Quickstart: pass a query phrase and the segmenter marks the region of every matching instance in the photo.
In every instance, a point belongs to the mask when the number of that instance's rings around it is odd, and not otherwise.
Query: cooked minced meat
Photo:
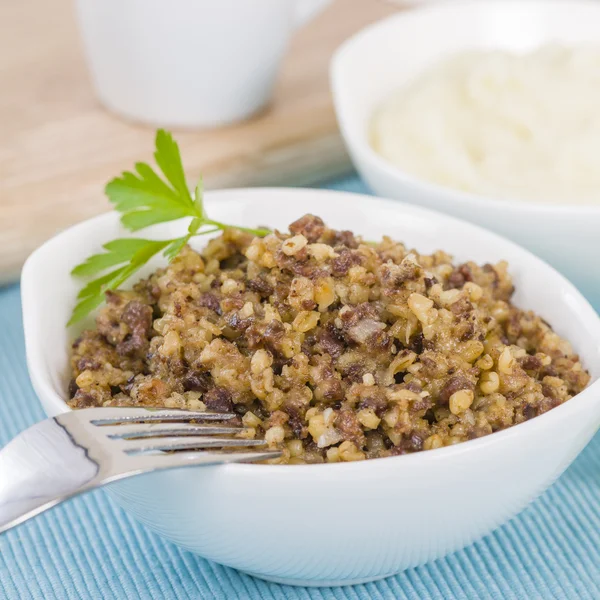
[[[424,256],[386,237],[379,244],[367,243],[348,231],[332,231],[317,216],[307,215],[290,225],[290,234],[274,233],[260,239],[233,229],[210,241],[201,254],[186,247],[174,261],[128,291],[108,292],[106,306],[98,313],[96,329],[84,331],[73,345],[70,407],[143,406],[234,412],[246,427],[245,437],[264,436],[271,446],[283,449],[282,463],[308,463],[348,461],[418,452],[477,438],[533,418],[561,404],[580,392],[591,379],[568,342],[559,337],[543,319],[510,303],[513,287],[505,262],[480,266],[472,262],[456,265],[444,251]]]

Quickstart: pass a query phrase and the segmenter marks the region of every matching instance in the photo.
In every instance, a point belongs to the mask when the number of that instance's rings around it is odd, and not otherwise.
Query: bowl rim
[[[346,93],[343,81],[348,62],[347,55],[357,46],[370,45],[372,40],[381,30],[404,26],[406,21],[426,23],[428,19],[441,14],[452,13],[470,10],[481,11],[484,5],[477,0],[456,0],[451,3],[438,3],[413,10],[400,11],[366,26],[348,38],[337,47],[330,61],[329,77],[336,115],[339,127],[350,154],[360,154],[361,158],[369,163],[371,167],[398,181],[403,185],[410,185],[421,193],[440,196],[446,203],[459,202],[471,205],[476,209],[481,209],[482,202],[486,202],[486,208],[497,210],[515,210],[524,214],[538,213],[563,215],[572,214],[579,216],[598,216],[600,212],[600,204],[569,204],[562,202],[553,204],[512,198],[501,199],[456,189],[419,178],[398,167],[378,154],[369,143],[365,131],[361,134],[354,120],[350,115],[352,111],[348,108],[351,103],[350,94]],[[488,0],[485,5],[495,10],[528,11],[534,9],[542,12],[557,6],[568,10],[571,14],[579,5],[597,11],[600,18],[600,5],[594,0],[522,0],[510,4],[504,0]]]
[[[282,473],[291,473],[319,468],[330,471],[334,468],[337,472],[363,470],[366,463],[371,469],[404,464],[408,466],[418,464],[423,461],[431,462],[443,460],[450,460],[467,452],[500,444],[535,427],[541,427],[552,419],[560,419],[568,411],[585,410],[584,402],[592,403],[596,395],[596,402],[600,405],[600,376],[581,392],[568,401],[537,417],[483,437],[436,449],[363,461],[291,465],[269,465],[245,463],[228,463],[219,467],[241,473],[272,472],[280,477]],[[600,348],[600,316],[576,287],[558,271],[533,253],[514,242],[483,227],[438,211],[400,201],[358,193],[326,189],[266,187],[262,188],[233,188],[210,191],[205,194],[205,202],[239,202],[239,195],[289,194],[301,196],[310,195],[328,195],[391,206],[428,218],[441,219],[449,224],[456,224],[479,233],[544,266],[553,280],[565,287],[576,301],[571,311],[583,311],[591,324],[587,330],[591,339],[596,339]],[[118,217],[116,211],[110,211],[71,226],[49,239],[30,254],[23,268],[21,279],[22,307],[28,372],[32,381],[38,381],[34,386],[36,395],[41,396],[37,390],[41,388],[49,402],[57,408],[57,412],[68,412],[72,410],[59,395],[48,378],[39,377],[44,357],[44,353],[34,345],[37,323],[33,322],[29,307],[35,305],[37,298],[35,293],[35,271],[44,265],[43,252],[51,245],[57,244],[68,234],[93,227],[101,229]]]

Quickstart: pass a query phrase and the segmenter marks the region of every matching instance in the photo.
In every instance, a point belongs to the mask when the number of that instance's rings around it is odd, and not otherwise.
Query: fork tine
[[[138,423],[118,425],[110,425],[102,426],[101,431],[110,438],[119,439],[121,438],[126,439],[150,437],[175,436],[189,436],[193,435],[200,436],[206,435],[233,434],[243,431],[242,427],[212,425],[201,423],[155,422],[153,423]]]
[[[250,462],[266,460],[280,457],[282,455],[282,451],[274,450],[267,450],[263,451],[255,450],[256,451],[234,453],[230,452],[213,452],[207,453],[221,458],[223,462]]]
[[[131,440],[122,440],[122,446],[126,453],[130,454],[143,452],[160,451],[187,450],[207,448],[232,448],[265,445],[266,441],[258,439],[252,439],[214,438],[198,436],[186,436],[184,437],[146,438],[135,438]]]
[[[167,453],[161,455],[151,454],[137,454],[134,458],[138,467],[144,469],[153,470],[167,468],[243,462],[255,462],[279,458],[283,452],[274,450],[272,451],[266,450],[264,451],[236,452],[227,452],[225,453],[210,451]]]
[[[202,412],[198,411],[190,411],[174,409],[151,409],[127,407],[116,407],[114,408],[99,408],[85,409],[86,416],[92,424],[101,426],[122,423],[129,423],[149,421],[160,421],[183,422],[194,420],[206,421],[209,420],[228,420],[238,416],[233,413]]]

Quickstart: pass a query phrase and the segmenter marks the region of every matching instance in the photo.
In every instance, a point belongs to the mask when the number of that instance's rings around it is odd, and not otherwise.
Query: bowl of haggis
[[[63,231],[32,254],[23,271],[22,288],[28,364],[32,381],[48,415],[94,407],[162,407],[231,414],[241,438],[262,440],[281,457],[255,464],[226,464],[158,471],[111,484],[109,494],[131,514],[170,541],[210,559],[273,581],[306,585],[348,584],[378,579],[453,551],[484,535],[520,511],[570,464],[600,426],[600,319],[581,293],[557,271],[518,245],[477,226],[410,204],[346,193],[295,189],[241,189],[203,193],[201,182],[191,193],[185,180],[177,145],[168,132],[156,133],[156,167],[141,163],[109,182],[105,192],[116,210]],[[372,516],[365,527],[365,509],[381,516],[383,526]]]

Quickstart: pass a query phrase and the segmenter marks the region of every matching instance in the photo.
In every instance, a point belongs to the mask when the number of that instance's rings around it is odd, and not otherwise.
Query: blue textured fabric
[[[148,599],[164,600],[245,598],[271,600],[288,598],[293,600],[438,599],[596,599],[600,598],[600,435],[595,438],[563,476],[542,496],[518,517],[481,541],[444,559],[374,584],[337,588],[295,588],[266,583],[202,559],[163,541],[132,520],[100,490],[74,500],[0,537],[0,600],[99,599],[103,600]],[[45,417],[30,385],[26,369],[18,286],[0,289],[0,447],[23,429]],[[357,177],[338,181],[323,187],[366,192]]]

